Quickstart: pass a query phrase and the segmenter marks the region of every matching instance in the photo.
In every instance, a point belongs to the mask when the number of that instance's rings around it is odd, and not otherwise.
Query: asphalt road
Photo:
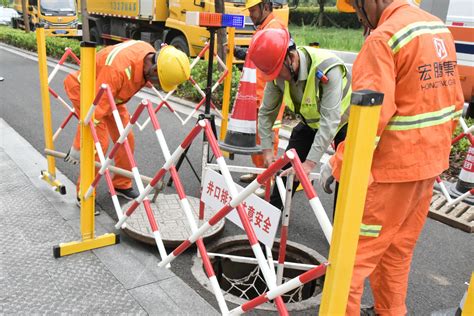
[[[465,282],[469,280],[474,261],[474,249],[473,236],[439,222],[428,219],[414,255],[407,302],[410,315],[428,315],[434,311],[455,307],[459,302],[466,288]],[[0,83],[0,116],[38,150],[42,152],[44,148],[43,128],[37,63],[34,55],[14,52],[12,47],[0,44],[0,76],[6,79]],[[324,256],[328,256],[328,245],[303,193],[297,193],[294,199],[289,232],[289,239],[314,249]],[[151,126],[142,132],[135,130],[136,140],[136,150],[135,155],[140,172],[150,177],[160,168],[164,161]],[[161,110],[158,117],[170,149],[176,148],[194,124],[182,126],[168,110]],[[217,307],[214,297],[200,286],[190,274],[191,261],[194,251],[189,251],[174,261],[173,271],[194,288],[209,302]],[[186,162],[180,170],[187,195],[199,197],[199,183],[192,173]],[[110,215],[115,217],[111,199],[107,193],[105,184],[102,182],[97,192],[97,204]],[[71,145],[75,127],[71,124],[64,131],[55,144],[57,150],[66,152]],[[188,157],[197,170],[200,170],[201,155],[201,144],[200,140],[192,145]],[[67,112],[52,98],[52,108],[53,126],[58,127]],[[57,166],[69,179],[76,181],[78,169],[57,159]],[[62,87],[62,82],[66,75],[65,71],[59,71],[50,86],[67,100]],[[330,218],[332,211],[332,197],[325,194],[318,186],[315,187]],[[230,236],[243,233],[240,229],[228,221],[222,236]],[[249,157],[239,156],[228,164],[251,166]],[[135,97],[129,104],[133,108],[142,100]],[[370,293],[365,293],[364,302],[371,303]],[[315,314],[313,310],[295,314]],[[177,104],[177,108],[183,111],[190,110]],[[174,192],[174,188],[166,188],[167,192]],[[157,251],[150,246],[150,251]]]

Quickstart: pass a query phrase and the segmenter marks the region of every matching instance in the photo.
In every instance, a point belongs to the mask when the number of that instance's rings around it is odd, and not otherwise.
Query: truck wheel
[[[93,26],[95,27],[90,28],[89,32],[90,38],[90,40],[94,42],[98,45],[102,45],[103,43],[103,41],[99,34],[97,27]]]
[[[11,20],[12,28],[17,29],[18,27],[17,22],[15,18],[11,18]]]
[[[189,56],[189,47],[186,40],[184,36],[180,35],[175,37],[171,40],[170,45],[171,45],[178,49],[182,51],[187,55]]]

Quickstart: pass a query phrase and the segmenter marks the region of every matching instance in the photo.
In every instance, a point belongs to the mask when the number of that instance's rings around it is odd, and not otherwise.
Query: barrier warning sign
[[[269,247],[272,247],[280,220],[281,213],[280,210],[264,200],[253,194],[251,194],[242,204],[245,211],[259,241]],[[201,199],[207,206],[213,209],[218,210],[231,201],[231,197],[228,188],[222,175],[210,169],[207,169],[203,184],[203,189]],[[236,209],[234,209],[225,217],[243,229],[243,227]],[[244,188],[236,184],[237,189],[240,193]]]

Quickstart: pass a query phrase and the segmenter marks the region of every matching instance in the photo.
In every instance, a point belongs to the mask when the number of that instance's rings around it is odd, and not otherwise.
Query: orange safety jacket
[[[257,32],[266,29],[272,29],[270,28],[279,29],[287,29],[287,27],[272,13],[270,13],[264,21],[257,28]],[[262,73],[258,68],[256,73],[257,77],[256,87],[257,103],[259,107],[263,99],[264,91],[266,83],[266,81],[262,78],[264,78]]]
[[[416,181],[435,177],[448,168],[452,134],[463,109],[463,96],[457,68],[455,45],[451,33],[439,19],[418,8],[412,7],[404,0],[396,0],[384,10],[377,27],[366,40],[353,66],[352,86],[354,91],[368,89],[385,93],[379,122],[371,172],[374,181],[387,183]],[[339,179],[342,155],[340,152],[331,158],[334,176]],[[344,150],[341,145],[338,151]]]
[[[155,49],[149,44],[142,41],[131,40],[115,45],[106,47],[98,52],[96,56],[96,93],[99,89],[101,84],[108,84],[110,87],[117,105],[124,104],[128,101],[140,90],[144,87],[146,83],[143,70],[144,64],[144,58],[151,53],[155,53]],[[105,94],[101,99],[95,111],[95,119],[100,120],[111,113],[110,105]],[[80,78],[80,70],[68,76],[73,76],[76,80],[70,80],[66,82],[72,82],[79,86]],[[70,89],[73,87],[65,87],[69,91],[80,91],[80,89]],[[79,101],[79,95],[75,96],[69,96],[75,98]]]

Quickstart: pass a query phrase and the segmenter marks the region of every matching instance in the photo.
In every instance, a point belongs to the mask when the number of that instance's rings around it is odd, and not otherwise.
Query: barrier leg
[[[336,209],[336,213],[339,214],[336,218],[329,255],[330,266],[328,268],[323,289],[321,306],[319,311],[320,315],[341,315],[345,314],[360,228],[368,185],[371,166],[380,111],[383,98],[383,94],[372,91],[364,90],[353,92],[351,100],[351,111],[342,168],[340,187]]]
[[[63,243],[53,248],[53,253],[56,258],[63,256],[97,248],[115,244],[120,241],[119,236],[111,233],[105,234],[101,236],[95,237],[95,218],[94,214],[95,202],[95,197],[94,193],[90,198],[85,199],[83,194],[91,183],[95,172],[94,145],[92,137],[92,132],[84,120],[92,101],[95,88],[95,44],[88,42],[81,42],[81,54],[83,61],[81,64],[81,112],[81,133],[80,172],[81,182],[80,186],[81,204],[81,213],[80,217],[81,231],[81,240],[68,243]]]
[[[275,299],[288,292],[325,274],[327,264],[324,263],[306,272],[299,276],[294,278],[287,282],[283,284],[278,286],[271,290],[257,297],[230,311],[230,315],[240,315],[255,308],[256,307],[270,300]]]
[[[282,216],[282,224],[280,236],[280,243],[278,260],[277,273],[277,285],[282,285],[286,253],[286,246],[288,238],[288,228],[289,224],[290,214],[292,195],[292,190],[294,179],[294,175],[290,174],[287,179],[286,188],[284,191],[285,195],[280,194],[284,205]],[[276,185],[283,184],[283,182],[280,177],[276,177]]]

